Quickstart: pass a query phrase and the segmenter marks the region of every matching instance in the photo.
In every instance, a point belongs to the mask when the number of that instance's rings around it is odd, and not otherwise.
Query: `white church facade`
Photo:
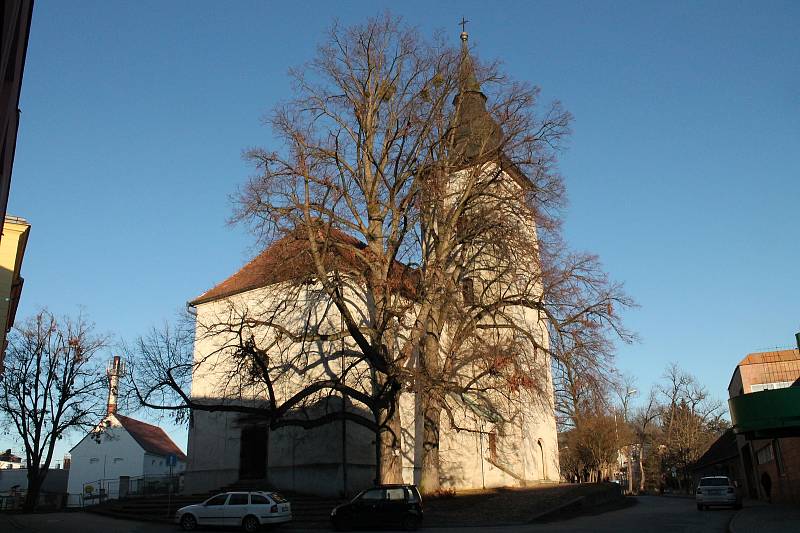
[[[309,251],[306,237],[289,234],[273,243],[239,271],[189,303],[195,314],[196,328],[191,396],[197,402],[219,403],[228,401],[256,405],[267,396],[255,386],[243,390],[236,374],[247,371],[230,358],[231,351],[241,347],[244,330],[262,345],[269,345],[285,369],[272,385],[282,399],[290,396],[306,383],[324,377],[340,380],[356,389],[365,389],[370,369],[363,363],[350,366],[346,353],[358,351],[347,338],[294,344],[265,325],[280,314],[282,320],[320,332],[341,330],[342,319],[317,281],[296,282],[308,272]],[[321,426],[309,428],[294,426],[273,428],[253,414],[194,409],[190,422],[184,491],[197,494],[237,483],[250,483],[269,488],[332,496],[351,494],[372,485],[375,475],[375,432],[352,421],[338,419]],[[545,349],[538,354],[537,399],[520,397],[506,407],[510,417],[502,424],[474,413],[466,413],[456,420],[460,428],[451,427],[450,417],[441,416],[439,439],[440,482],[443,487],[465,489],[523,485],[560,481],[551,367]],[[421,478],[423,417],[421,413],[424,391],[407,387],[400,396],[401,435],[395,453],[401,458],[404,483],[419,483]],[[469,85],[461,86],[462,107],[475,114],[455,129],[489,120],[484,97],[473,75]],[[354,400],[342,395],[328,395],[310,408],[320,415],[340,410],[367,415]],[[517,311],[541,346],[547,346],[547,330],[541,317],[522,309]],[[354,313],[363,314],[363,298],[353,286]],[[508,184],[521,179],[501,169]],[[343,234],[336,238],[353,239]]]

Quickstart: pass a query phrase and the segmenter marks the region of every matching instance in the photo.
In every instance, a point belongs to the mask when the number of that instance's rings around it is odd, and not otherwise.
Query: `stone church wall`
[[[543,360],[544,373],[537,371],[537,377],[546,381],[544,389],[549,400],[540,405],[527,405],[526,412],[493,436],[489,425],[481,431],[456,431],[448,427],[446,417],[442,417],[440,452],[444,485],[459,489],[518,485],[543,479],[558,480],[557,446],[552,405],[552,387],[546,356]],[[269,431],[265,448],[266,462],[265,483],[271,488],[331,496],[351,494],[371,485],[374,477],[374,433],[359,425],[337,421],[314,429],[287,427]],[[198,332],[195,350],[196,369],[193,375],[192,396],[197,400],[256,403],[265,400],[264,390],[241,388],[229,349],[233,334],[203,335],[199,325],[234,320],[243,309],[252,316],[269,316],[269,310],[280,304],[284,294],[282,286],[270,286],[222,300],[199,305],[197,309]],[[260,423],[238,413],[194,411],[189,433],[188,461],[184,492],[195,493],[218,489],[239,480],[243,429]],[[337,377],[350,361],[334,354],[344,346],[338,341],[334,343],[309,343],[302,347],[286,345],[281,353],[291,368],[275,384],[280,401],[299,390],[310,381],[324,376]],[[422,430],[422,419],[417,414],[419,406],[415,393],[405,392],[401,395],[400,410],[402,430],[400,453],[402,457],[404,482],[419,483],[422,450],[414,440]],[[309,298],[284,318],[301,327],[308,312],[313,313],[310,322],[322,324],[321,331],[338,331],[341,327],[338,315],[322,302]],[[369,385],[369,370],[363,362],[348,370],[347,383],[366,392]],[[342,409],[339,397],[333,397],[318,405],[321,410]],[[536,317],[529,317],[533,328],[538,329]],[[547,464],[542,468],[542,454]],[[473,429],[482,429],[473,422]]]

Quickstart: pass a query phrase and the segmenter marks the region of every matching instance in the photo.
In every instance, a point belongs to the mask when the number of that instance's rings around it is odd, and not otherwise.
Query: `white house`
[[[69,505],[74,506],[97,502],[102,494],[104,498],[114,499],[133,491],[146,482],[146,477],[152,480],[184,472],[186,464],[186,455],[160,427],[116,413],[116,387],[121,367],[119,356],[115,358],[108,371],[111,382],[108,413],[98,425],[70,450],[71,457],[68,483]]]
[[[0,470],[7,469],[19,469],[24,467],[22,460],[19,456],[14,455],[11,451],[11,449],[7,449],[6,451],[0,454]]]

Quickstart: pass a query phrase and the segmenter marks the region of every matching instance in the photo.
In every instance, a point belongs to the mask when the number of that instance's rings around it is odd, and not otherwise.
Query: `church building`
[[[194,410],[191,415],[184,489],[188,493],[204,492],[239,483],[266,488],[332,496],[348,495],[372,485],[375,474],[375,433],[362,425],[340,419],[315,427],[294,426],[274,428],[251,414],[231,410]],[[289,234],[276,241],[227,279],[188,303],[197,320],[191,395],[195,402],[217,403],[229,397],[253,406],[265,397],[258,391],[237,389],[236,375],[252,370],[235,367],[228,355],[248,327],[256,331],[278,313],[291,314],[297,325],[332,331],[340,331],[341,317],[314,281],[307,237]],[[473,416],[470,430],[455,430],[448,418],[442,415],[439,448],[442,487],[461,489],[524,485],[560,481],[550,358],[541,350],[540,361],[542,372],[536,374],[543,399],[514,405],[515,416],[501,429],[491,419]],[[486,97],[477,81],[467,47],[467,33],[462,33],[462,62],[457,111],[453,118],[453,133],[467,155],[480,153],[487,144],[499,143],[500,129],[486,109]],[[350,340],[337,338],[288,347],[280,355],[293,370],[304,364],[304,371],[289,375],[275,385],[279,394],[289,395],[307,379],[324,374],[356,384],[369,370],[348,366],[343,355]],[[405,483],[420,483],[421,475],[423,423],[420,398],[426,391],[404,389],[400,398],[401,443],[395,451],[401,458]],[[532,336],[547,347],[547,329],[543,318],[520,309]],[[356,402],[346,396],[321,398],[318,408],[324,413],[335,409],[357,411]],[[482,160],[479,164],[499,169],[505,181],[515,187],[528,180],[515,168],[503,168],[503,162]],[[398,265],[397,290],[410,299],[414,294],[405,294],[404,265]],[[258,341],[279,348],[286,338],[269,338],[264,333]],[[330,260],[340,267],[357,260],[352,257],[340,256]],[[356,239],[340,231],[332,237],[349,242]],[[530,218],[531,233],[537,231]]]

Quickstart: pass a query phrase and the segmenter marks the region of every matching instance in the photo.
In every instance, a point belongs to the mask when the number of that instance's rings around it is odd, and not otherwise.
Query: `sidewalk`
[[[770,533],[797,532],[800,524],[800,507],[776,504],[768,504],[761,501],[745,500],[743,509],[736,513],[729,523],[728,529],[730,533]]]

